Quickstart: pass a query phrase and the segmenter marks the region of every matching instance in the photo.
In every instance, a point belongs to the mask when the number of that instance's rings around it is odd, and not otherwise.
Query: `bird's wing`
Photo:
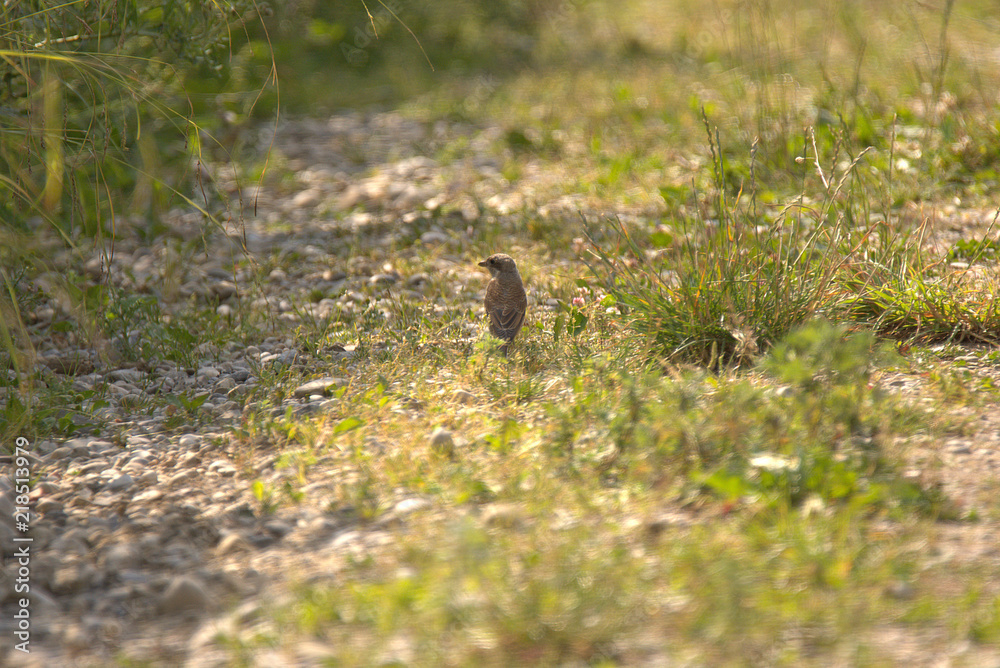
[[[513,339],[520,329],[522,325],[526,310],[510,305],[499,308],[490,309],[489,315],[493,331],[498,338],[507,339]]]

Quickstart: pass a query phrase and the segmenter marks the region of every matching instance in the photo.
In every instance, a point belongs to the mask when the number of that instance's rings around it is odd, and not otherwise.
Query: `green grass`
[[[926,417],[872,385],[872,374],[896,360],[871,337],[820,323],[795,332],[746,377],[719,377],[694,370],[650,374],[642,355],[620,355],[623,339],[601,342],[599,329],[614,316],[595,312],[582,332],[554,341],[551,332],[531,332],[511,363],[478,348],[463,355],[440,355],[417,342],[403,343],[393,356],[374,360],[340,397],[335,417],[278,423],[280,431],[267,438],[298,478],[284,494],[254,483],[265,513],[296,503],[319,503],[354,514],[363,527],[388,515],[399,499],[415,495],[430,500],[432,509],[407,518],[406,539],[342,567],[334,585],[300,584],[293,602],[276,611],[256,638],[232,637],[245,653],[313,637],[333,649],[334,662],[369,665],[395,646],[406,663],[631,663],[665,656],[694,655],[707,662],[794,663],[840,651],[886,658],[865,635],[872,627],[927,614],[924,624],[945,623],[947,603],[887,596],[886,587],[898,581],[923,586],[912,545],[938,520],[960,516],[934,485],[903,476],[894,439],[926,424]],[[334,459],[341,484],[320,499],[294,493],[326,475],[316,461]],[[435,451],[426,439],[438,423],[464,437],[450,452]],[[455,386],[471,392],[476,410],[457,411],[447,398]],[[975,606],[978,627],[989,627],[989,607]],[[513,509],[490,520],[493,505],[513,504]],[[393,444],[389,451],[369,452],[372,442]]]

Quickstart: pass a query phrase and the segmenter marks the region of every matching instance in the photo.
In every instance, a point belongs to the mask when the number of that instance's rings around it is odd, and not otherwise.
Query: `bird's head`
[[[479,266],[487,268],[490,272],[491,276],[495,277],[500,274],[506,273],[517,274],[517,267],[513,258],[506,254],[498,253],[490,256],[483,261],[479,262]]]

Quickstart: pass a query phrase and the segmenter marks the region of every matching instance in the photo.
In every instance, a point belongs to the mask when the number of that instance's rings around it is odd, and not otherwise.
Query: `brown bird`
[[[492,277],[486,288],[484,306],[489,319],[490,334],[507,342],[500,349],[506,357],[509,345],[522,327],[527,305],[526,293],[514,259],[506,254],[499,253],[490,256],[478,265],[489,270]]]

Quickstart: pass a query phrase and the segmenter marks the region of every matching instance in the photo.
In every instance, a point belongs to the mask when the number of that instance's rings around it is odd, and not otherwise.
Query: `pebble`
[[[59,447],[49,453],[48,458],[51,461],[56,461],[73,457],[73,449],[69,447]]]
[[[455,445],[453,436],[451,432],[441,427],[439,427],[431,433],[429,440],[431,450],[439,454],[447,456],[453,456]]]
[[[35,509],[37,512],[44,515],[63,511],[64,505],[59,501],[52,498],[43,498],[36,504]]]
[[[49,584],[51,591],[56,594],[72,594],[77,593],[89,586],[97,573],[96,569],[88,563],[78,560],[67,560],[57,568]]]
[[[138,485],[145,487],[157,484],[159,479],[159,474],[154,470],[142,473],[136,480]]]
[[[124,381],[134,383],[140,383],[145,379],[146,375],[145,373],[136,369],[131,369],[127,368],[123,369],[113,370],[107,374],[107,378],[113,381]]]
[[[293,390],[293,396],[300,399],[315,395],[325,395],[330,394],[332,389],[342,387],[347,384],[346,380],[342,378],[332,377],[325,377],[316,380],[310,381],[299,386]]]
[[[61,636],[61,643],[68,649],[75,652],[81,652],[90,647],[92,642],[95,640],[92,635],[84,630],[81,624],[71,624],[63,632]]]
[[[178,576],[172,580],[162,595],[157,605],[158,612],[165,615],[170,615],[185,612],[204,612],[209,604],[209,597],[201,583],[189,576]]]
[[[150,489],[136,495],[131,499],[135,503],[144,503],[156,501],[165,496],[162,490],[153,488],[155,489]]]
[[[247,381],[250,377],[250,370],[243,368],[239,368],[234,370],[232,374],[229,377],[236,383],[243,383]]]
[[[74,446],[74,454],[80,456],[93,456],[116,452],[120,449],[111,442],[97,439],[91,440],[84,439],[83,443]]]
[[[885,592],[889,597],[898,600],[910,600],[914,598],[916,592],[911,584],[905,581],[899,580],[895,580],[886,587]]]
[[[398,274],[383,273],[377,274],[370,277],[368,281],[371,286],[382,286],[391,285],[397,282],[399,278]]]
[[[420,287],[430,282],[430,276],[426,273],[421,272],[412,275],[407,279],[406,284],[408,287],[415,288]]]
[[[208,467],[209,472],[214,472],[223,477],[231,477],[237,474],[237,469],[227,460],[220,460],[222,459],[211,462]]]
[[[251,546],[243,536],[238,533],[233,532],[224,535],[215,548],[216,555],[223,556],[236,553],[249,551]]]
[[[430,507],[432,505],[428,500],[418,497],[401,500],[393,509],[395,513],[400,516],[407,515],[420,510]]]
[[[496,503],[487,506],[483,509],[481,517],[484,524],[488,526],[494,526],[504,528],[514,528],[519,527],[525,522],[524,510],[520,504],[510,503]]]
[[[421,242],[427,245],[437,245],[447,243],[449,239],[448,235],[442,232],[431,230],[422,234],[420,238]]]
[[[291,206],[295,208],[301,208],[315,206],[322,199],[322,192],[317,188],[311,188],[306,190],[301,191],[294,196],[291,201]]]
[[[121,491],[123,492],[131,489],[134,484],[134,479],[127,473],[116,477],[107,485],[106,489],[109,491]]]
[[[463,389],[457,389],[452,395],[452,400],[465,405],[469,405],[475,403],[475,395],[468,391]]]
[[[104,554],[104,567],[109,570],[116,573],[128,569],[135,569],[140,565],[141,559],[141,554],[138,546],[132,543],[122,543],[111,546]]]
[[[239,291],[237,285],[232,282],[227,280],[223,280],[214,283],[210,285],[210,293],[218,299],[223,301],[235,296],[238,296]]]
[[[294,527],[286,522],[277,520],[273,520],[265,523],[264,528],[271,533],[279,537],[283,537],[293,531]]]
[[[219,393],[226,393],[237,386],[236,381],[232,377],[228,376],[223,378],[213,386],[213,391]]]

